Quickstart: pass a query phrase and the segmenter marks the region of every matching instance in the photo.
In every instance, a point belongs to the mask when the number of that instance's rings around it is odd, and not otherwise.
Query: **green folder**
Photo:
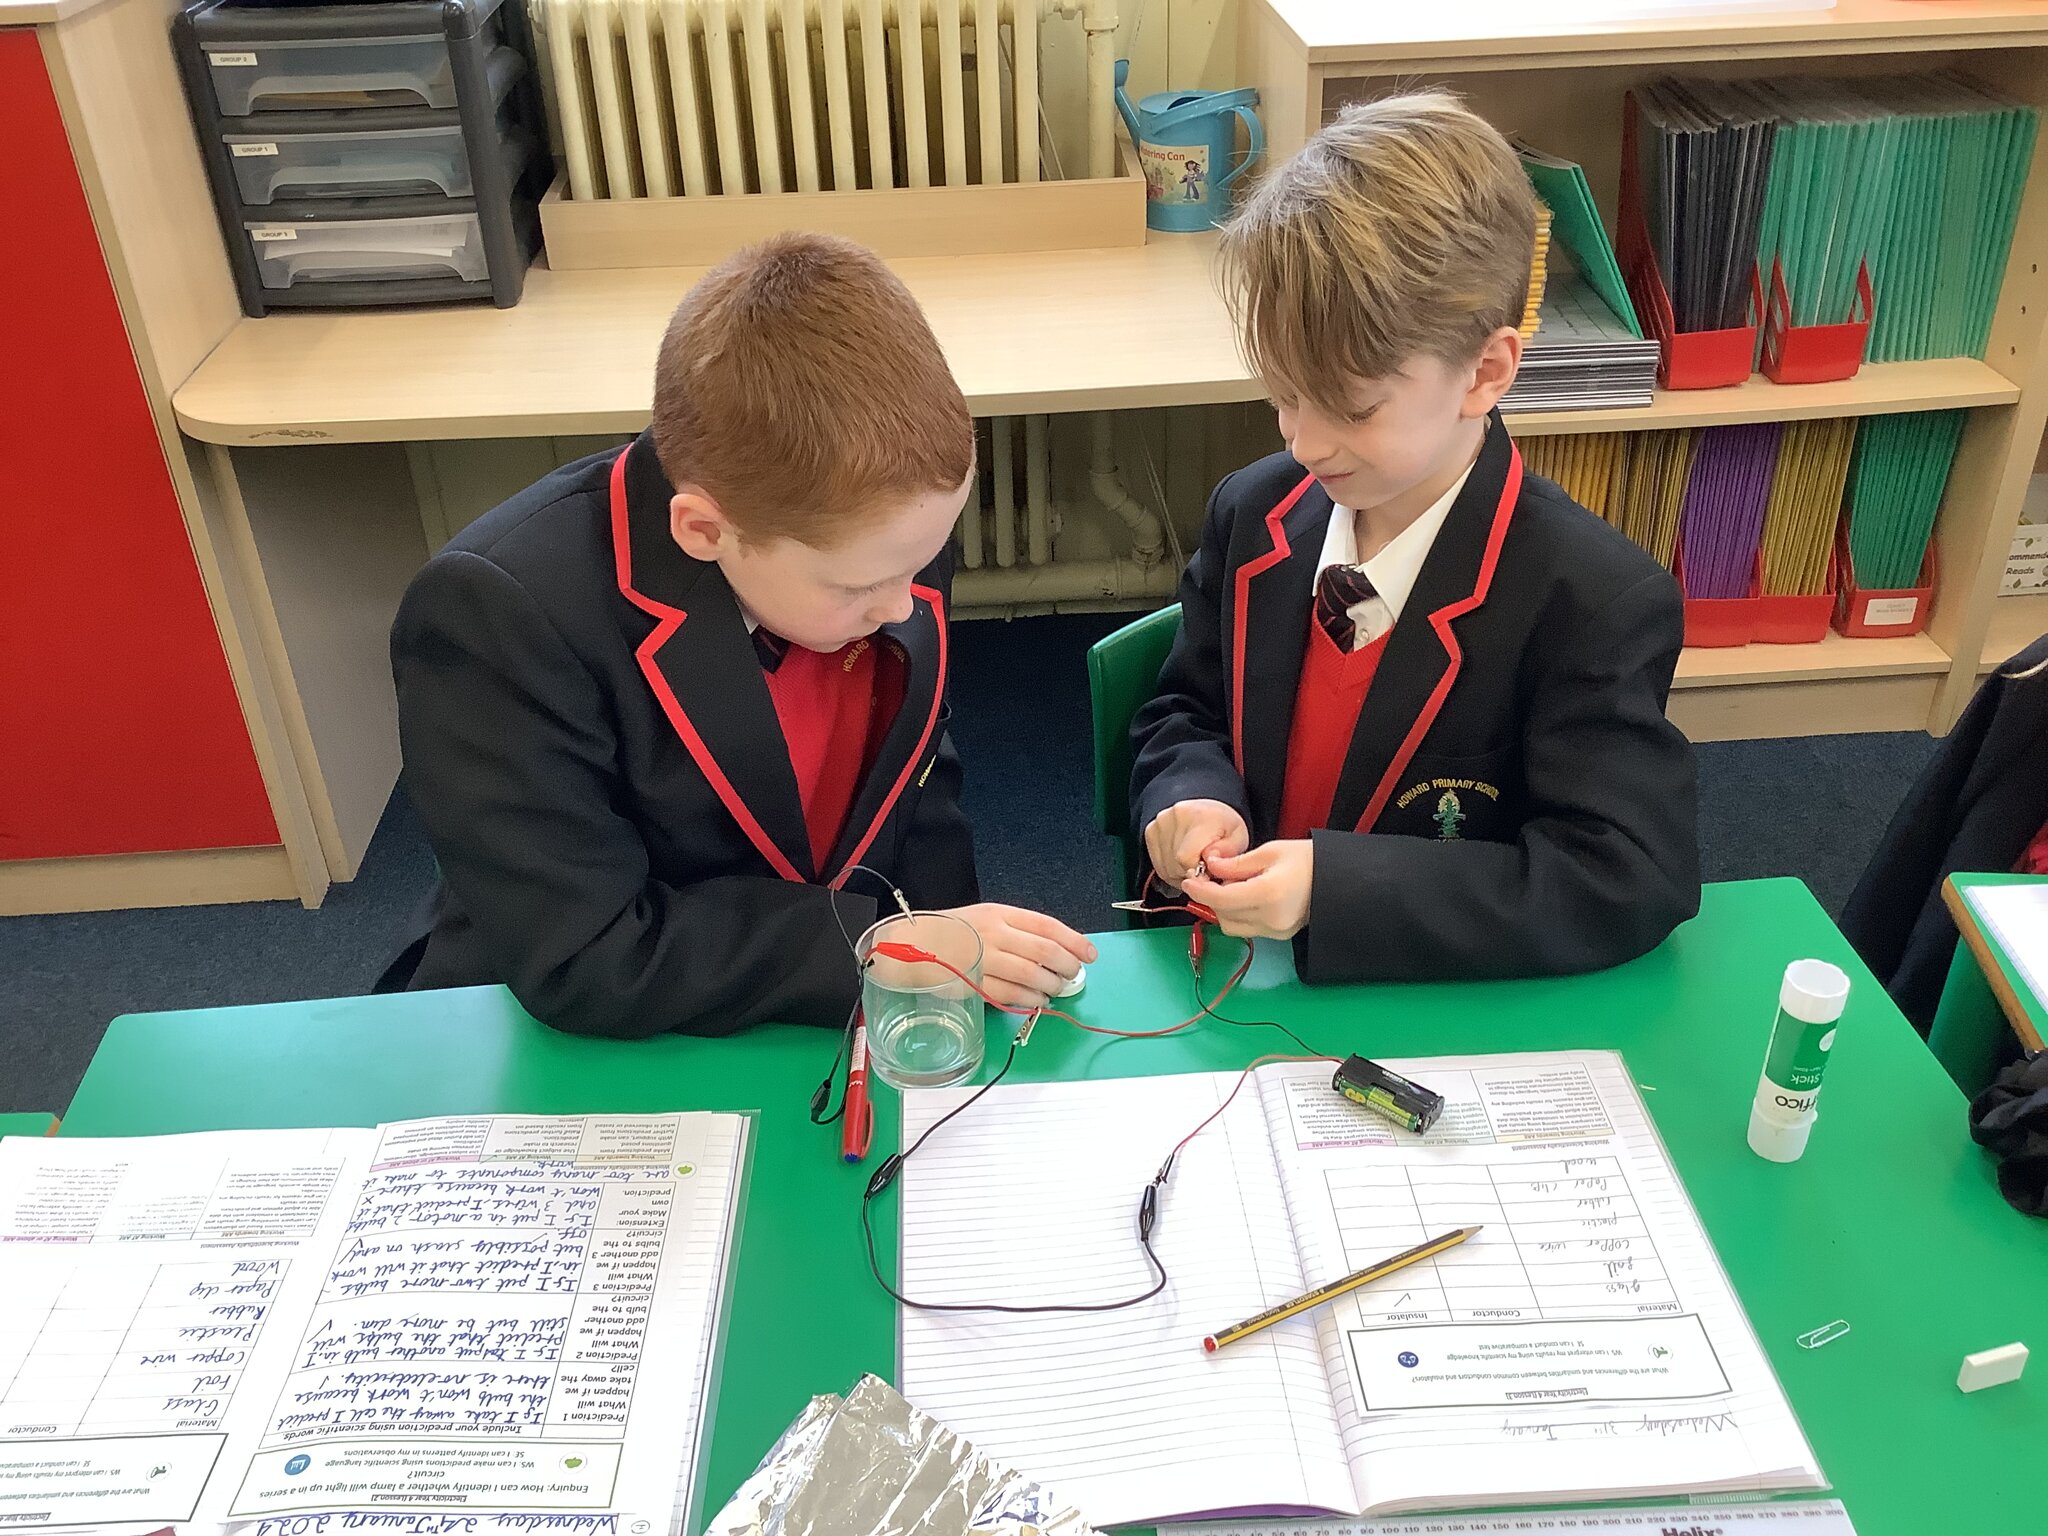
[[[1916,584],[1960,439],[1965,413],[1958,410],[1865,418],[1859,427],[1845,492],[1849,545],[1858,586],[1867,590],[1901,590]]]
[[[1551,239],[1570,252],[1580,272],[1637,340],[1645,335],[1626,287],[1611,243],[1602,224],[1582,167],[1578,163],[1550,156],[1518,142],[1517,149],[1532,186],[1552,211]]]

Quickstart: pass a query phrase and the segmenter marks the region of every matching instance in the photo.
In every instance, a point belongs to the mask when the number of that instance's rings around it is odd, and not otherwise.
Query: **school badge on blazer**
[[[1435,818],[1439,831],[1439,838],[1446,840],[1456,839],[1460,836],[1459,829],[1464,819],[1462,807],[1455,790],[1446,790],[1439,799]]]
[[[1504,795],[1496,783],[1468,777],[1435,776],[1409,784],[1393,800],[1391,817],[1385,830],[1406,832],[1412,835],[1433,835],[1440,840],[1465,840],[1471,836],[1488,837],[1488,830],[1497,822]]]

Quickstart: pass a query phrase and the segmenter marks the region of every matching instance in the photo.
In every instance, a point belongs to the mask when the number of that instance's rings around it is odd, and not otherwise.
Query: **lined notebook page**
[[[2048,884],[2021,884],[1972,887],[1966,897],[1981,921],[1994,933],[2007,956],[2025,980],[2034,997],[2048,1004]]]
[[[690,1430],[679,1467],[670,1536],[685,1536],[703,1524],[704,1512],[695,1507],[709,1428],[711,1376],[721,1350],[721,1318],[739,1218],[739,1189],[752,1122],[746,1115],[698,1112],[679,1115],[678,1152],[695,1170],[687,1182],[679,1181],[678,1189],[689,1189],[692,1204],[678,1261],[681,1314],[677,1326],[694,1344],[682,1411]]]
[[[1446,1095],[1446,1110],[1427,1138],[1414,1138],[1329,1092],[1327,1068],[1284,1066],[1262,1075],[1261,1095],[1307,1280],[1318,1284],[1458,1227],[1483,1226],[1467,1243],[1324,1308],[1316,1330],[1362,1506],[1366,1512],[1690,1491],[1824,1487],[1818,1467],[1633,1087],[1614,1052],[1568,1052],[1394,1061],[1391,1068]]]
[[[903,1311],[901,1379],[905,1396],[987,1454],[1052,1488],[1099,1527],[1261,1507],[1357,1513],[1327,1377],[1309,1325],[1287,1324],[1208,1356],[1201,1337],[1299,1293],[1303,1285],[1257,1090],[1250,1085],[1177,1162],[1154,1236],[1170,1287],[1146,1305],[1106,1313],[1024,1316]],[[1029,1304],[1117,1299],[1144,1291],[1151,1279],[1136,1237],[1137,1199],[1170,1148],[1223,1101],[1238,1077],[1232,1073],[1000,1087],[938,1133],[906,1166],[902,1181],[902,1290],[916,1300]],[[906,1144],[973,1091],[952,1088],[904,1095]]]

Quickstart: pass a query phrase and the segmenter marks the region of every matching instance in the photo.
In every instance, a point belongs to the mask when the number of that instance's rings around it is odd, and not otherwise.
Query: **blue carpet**
[[[355,882],[334,886],[318,912],[283,903],[0,919],[0,974],[10,982],[0,1013],[0,1110],[61,1110],[69,1101],[108,1020],[121,1013],[354,994],[366,990],[405,936],[407,922],[431,881],[432,861],[413,812],[401,795],[393,800]],[[1047,910],[1084,931],[1111,927],[1112,852],[1091,826],[1090,724],[1084,658],[1088,645],[1123,621],[1113,615],[960,624],[955,629],[954,736],[967,770],[966,804],[976,826],[985,895]],[[1787,874],[1803,877],[1830,910],[1839,910],[1894,807],[1934,747],[1923,734],[1898,734],[1713,744],[1701,748],[1701,838],[1708,880]]]

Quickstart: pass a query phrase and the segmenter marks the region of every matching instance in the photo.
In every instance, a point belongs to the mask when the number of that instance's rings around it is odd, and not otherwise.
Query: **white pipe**
[[[976,70],[979,102],[980,180],[984,185],[1002,183],[1004,169],[1003,116],[1001,105],[1001,63],[1000,14],[998,0],[977,0],[975,15]]]
[[[528,0],[529,27],[534,50],[534,62],[539,73],[541,85],[540,94],[545,122],[546,143],[558,162],[565,160],[566,150],[556,77],[560,62],[557,50],[565,46],[565,40],[552,35],[559,22],[550,9],[550,0]]]
[[[593,7],[590,54],[592,85],[607,185],[607,197],[615,201],[641,196],[624,115],[626,90],[620,76],[620,39],[615,30],[618,13],[617,0],[603,0]]]
[[[719,175],[719,192],[723,195],[737,195],[750,191],[746,175],[743,144],[739,127],[737,89],[733,70],[727,0],[706,0],[702,7],[704,42],[713,112]]]
[[[855,159],[850,96],[850,77],[846,43],[846,18],[843,0],[822,0],[821,24],[827,108],[833,169],[833,190],[854,190],[858,183]]]
[[[870,181],[871,188],[884,189],[893,186],[892,137],[886,62],[886,31],[881,0],[860,0],[860,23],[864,81],[867,106],[866,120]]]
[[[813,106],[810,51],[804,0],[781,0],[783,60],[790,112],[793,158],[797,191],[814,192],[821,190],[817,152],[817,129]]]
[[[960,14],[954,6],[940,6],[937,21],[937,73],[939,78],[945,185],[961,186],[967,183],[967,153],[963,89],[964,55]]]
[[[1015,121],[1015,175],[1018,182],[1037,182],[1040,178],[1037,0],[1018,0],[1013,7],[1012,29],[1013,45],[1013,102]]]
[[[1132,538],[1133,556],[1140,566],[1149,568],[1158,565],[1164,557],[1165,545],[1163,526],[1159,517],[1132,497],[1119,478],[1115,461],[1112,431],[1114,418],[1107,412],[1096,412],[1090,417],[1091,433],[1090,482],[1093,493],[1102,504],[1125,524]]]
[[[680,171],[685,196],[709,195],[712,188],[701,127],[701,105],[692,47],[692,12],[685,0],[663,0],[661,11],[680,158]]]
[[[652,0],[619,0],[638,132],[639,160],[647,197],[675,196],[668,132],[660,116],[661,93],[656,85],[652,43],[657,14]]]
[[[965,569],[979,569],[984,563],[984,518],[987,510],[980,504],[978,488],[975,495],[962,510],[958,523],[961,551],[961,566]]]
[[[914,11],[928,25],[933,25],[944,8],[944,0],[906,0],[901,7],[892,7],[891,13],[909,14]],[[1040,0],[1036,9],[1065,17],[1081,16],[1089,7],[1077,0],[1065,5],[1056,0]],[[808,24],[818,24],[830,4],[830,0],[795,0]],[[951,0],[963,26],[972,25],[978,0]],[[1101,13],[1108,18],[1106,25],[1113,31],[1116,25],[1114,6],[1104,6]],[[1005,4],[1015,4],[1021,9],[1023,0],[1001,0]],[[591,0],[577,0],[587,5]]]
[[[778,194],[785,189],[781,151],[780,123],[773,85],[772,53],[768,28],[766,0],[741,0],[743,31],[748,68],[747,81],[754,131],[754,147],[759,191]]]
[[[1114,175],[1114,110],[1113,87],[1117,20],[1113,6],[1105,0],[1086,0],[1083,16],[1086,40],[1088,115],[1088,176],[1103,179]]]
[[[575,0],[547,0],[543,13],[547,18],[544,56],[559,102],[559,119],[571,198],[582,202],[598,197],[595,169],[590,152],[591,114],[584,94],[579,63],[579,35],[584,53],[594,54],[596,45],[589,39],[591,15]]]
[[[953,610],[1013,605],[1170,598],[1178,588],[1179,574],[1167,565],[1144,567],[1123,556],[1097,560],[1064,562],[1007,570],[991,569],[957,571],[952,582]]]
[[[1016,523],[1014,489],[1013,448],[1014,418],[995,417],[990,419],[993,454],[994,505],[996,562],[1000,567],[1009,568],[1016,564]]]
[[[903,104],[904,154],[907,184],[914,189],[930,186],[930,159],[926,110],[922,6],[919,0],[897,0],[900,86]]]
[[[1025,417],[1026,435],[1025,468],[1027,496],[1027,522],[1028,558],[1034,566],[1045,565],[1051,558],[1050,469],[1047,436],[1048,416],[1036,414]]]

